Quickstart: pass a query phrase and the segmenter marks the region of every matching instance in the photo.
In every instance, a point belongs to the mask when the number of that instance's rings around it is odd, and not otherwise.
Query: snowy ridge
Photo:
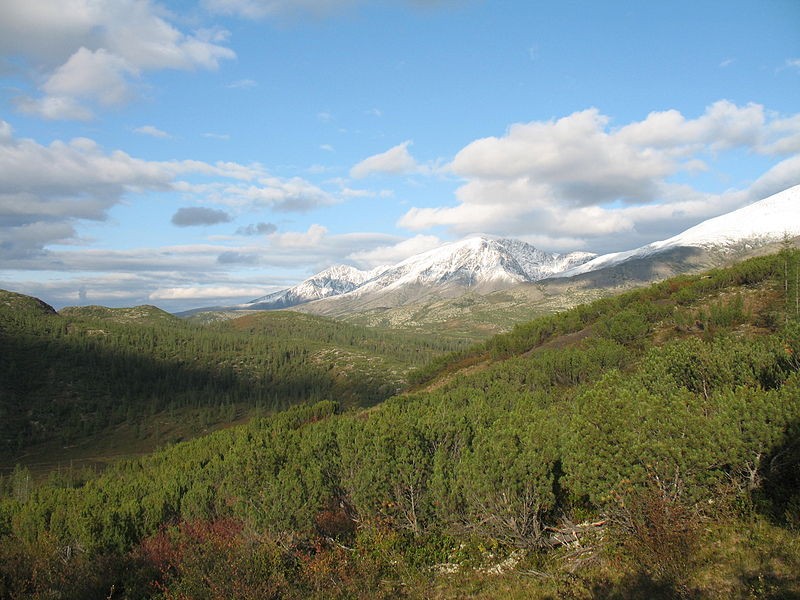
[[[305,280],[296,286],[267,295],[238,306],[237,308],[252,310],[289,307],[320,299],[342,294],[352,291],[385,269],[385,267],[379,267],[370,271],[363,271],[347,265],[335,265]]]
[[[780,240],[785,235],[792,237],[800,236],[800,184],[730,213],[705,221],[671,238],[649,244],[633,250],[598,256],[584,251],[566,254],[548,253],[520,240],[484,237],[475,237],[448,244],[406,259],[396,264],[365,271],[346,265],[333,266],[294,286],[227,309],[230,310],[262,310],[286,308],[320,300],[336,303],[342,300],[348,310],[392,307],[432,297],[456,297],[468,291],[485,293],[551,278],[566,278],[615,266],[630,260],[649,257],[677,248],[695,247],[736,251],[744,244],[753,247]]]
[[[519,283],[538,281],[564,269],[566,265],[572,266],[596,256],[588,253],[576,253],[565,256],[544,252],[522,241],[503,239],[497,240],[484,237],[476,237],[449,244],[409,258],[386,270],[382,274],[355,290],[351,295],[359,295],[394,290],[409,286],[457,286],[466,288],[497,289]]]
[[[345,265],[335,266],[319,273],[291,288],[267,295],[237,307],[241,309],[267,309],[284,308],[335,296],[360,297],[381,295],[404,289],[426,289],[431,291],[460,290],[492,291],[521,283],[537,281],[594,258],[594,254],[580,252],[564,255],[544,252],[522,241],[509,239],[493,239],[486,237],[475,237],[446,245],[409,258],[393,266],[364,271]]]
[[[573,268],[566,269],[555,277],[569,277],[614,266],[635,258],[642,258],[678,247],[722,248],[735,246],[744,242],[759,244],[781,240],[785,234],[791,237],[800,236],[800,184],[734,211],[705,221],[673,237],[652,243],[633,250],[603,255]]]

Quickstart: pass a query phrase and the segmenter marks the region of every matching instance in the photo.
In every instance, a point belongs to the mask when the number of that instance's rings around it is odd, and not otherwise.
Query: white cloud
[[[229,304],[246,301],[292,284],[296,281],[261,272],[241,275],[209,262],[205,270],[192,266],[183,270],[165,271],[129,270],[124,266],[118,266],[118,270],[100,273],[90,272],[62,272],[43,273],[42,278],[13,281],[2,279],[3,274],[0,270],[0,288],[11,289],[45,299],[57,308],[68,305],[92,303],[108,306],[129,306],[154,302],[166,310],[185,310],[199,306]],[[154,262],[158,261],[158,255],[153,253]],[[146,250],[135,251],[147,255]],[[165,277],[169,277],[169,284],[165,284]]]
[[[125,59],[102,48],[93,52],[82,46],[67,61],[53,72],[41,88],[49,97],[82,98],[92,98],[104,106],[120,105],[129,100],[131,94],[127,77],[137,73],[137,69],[128,64]]]
[[[677,110],[650,113],[645,120],[625,126],[615,134],[621,141],[642,148],[671,149],[675,152],[687,152],[699,147],[708,148],[712,150],[723,150],[741,146],[756,147],[762,138],[767,117],[763,106],[751,103],[741,108],[728,101],[722,100],[710,105],[700,118],[688,120]]]
[[[608,118],[591,109],[555,121],[513,125],[503,138],[492,137],[473,142],[457,154],[451,166],[455,173],[464,177],[491,180],[517,181],[524,179],[534,182],[546,181],[557,190],[560,195],[578,204],[595,202],[621,197],[633,197],[652,194],[651,183],[654,178],[663,177],[671,170],[671,162],[668,158],[624,143],[605,132]]]
[[[152,125],[144,125],[134,129],[134,132],[140,134],[162,139],[166,139],[171,138],[170,134]]]
[[[315,247],[320,245],[323,239],[327,236],[328,230],[327,228],[318,224],[312,224],[306,232],[290,232],[272,235],[272,247],[287,249],[300,248]]]
[[[196,300],[226,298],[257,297],[266,294],[264,287],[244,287],[222,286],[191,286],[187,287],[177,287],[159,288],[150,293],[148,297],[153,301],[164,300]]]
[[[287,179],[271,176],[260,176],[256,183],[248,185],[219,182],[207,184],[194,184],[186,182],[176,182],[175,189],[190,194],[203,196],[212,202],[229,207],[242,208],[264,207],[280,212],[307,212],[316,208],[333,204],[338,200],[326,191],[302,178],[296,177]],[[229,172],[228,177],[233,175]]]
[[[221,44],[226,41],[227,33],[223,31],[199,31],[185,34],[169,22],[170,14],[148,0],[38,0],[34,2],[0,2],[0,53],[22,59],[28,67],[32,79],[40,81],[39,93],[27,93],[16,99],[18,110],[50,119],[90,119],[96,107],[105,107],[123,104],[135,96],[135,84],[144,72],[165,69],[217,69],[221,61],[234,58],[236,53]]]
[[[800,115],[779,116],[754,103],[739,107],[725,100],[710,105],[700,116],[691,120],[675,109],[651,113],[643,120],[612,128],[611,119],[593,108],[555,120],[512,125],[503,136],[476,140],[457,153],[448,169],[465,180],[455,194],[456,204],[434,207],[412,207],[397,223],[415,232],[443,226],[457,236],[480,232],[539,239],[552,242],[548,249],[567,250],[563,243],[580,239],[581,246],[600,251],[615,250],[675,234],[678,230],[800,182],[800,160],[795,156],[800,149]],[[729,153],[743,150],[781,159],[769,173],[745,189],[715,196],[674,183],[676,176],[690,179],[701,172],[720,177],[716,164]]]
[[[19,111],[25,114],[34,115],[49,120],[68,120],[89,121],[93,116],[92,111],[81,104],[73,98],[67,97],[62,97],[46,96],[36,99],[29,97],[23,96],[15,99],[14,104]]]
[[[329,193],[301,178],[284,179],[271,176],[258,164],[246,165],[230,162],[207,163],[193,160],[157,162],[139,159],[120,151],[107,152],[90,139],[78,138],[68,142],[56,141],[46,146],[29,139],[17,139],[7,121],[0,120],[0,265],[40,255],[52,244],[75,243],[79,241],[76,225],[86,221],[105,221],[110,208],[119,203],[127,196],[145,191],[176,191],[186,193],[189,201],[217,204],[240,211],[266,207],[276,211],[305,211],[337,201]],[[176,212],[177,224],[214,224],[229,220],[231,212],[196,207]],[[213,179],[210,183],[194,184],[183,179],[197,176]],[[220,253],[217,247],[214,258]]]
[[[409,154],[408,147],[412,142],[406,141],[384,152],[368,157],[351,168],[350,172],[350,176],[357,179],[364,178],[374,174],[400,174],[414,172],[418,167],[416,160]]]
[[[374,268],[379,266],[395,264],[412,256],[432,249],[442,245],[442,240],[435,236],[427,235],[415,235],[417,236],[388,245],[384,245],[368,250],[361,250],[350,253],[346,258],[366,269]]]
[[[0,224],[8,225],[73,218],[99,220],[103,219],[108,208],[117,202],[128,189],[168,189],[172,179],[169,165],[140,160],[121,152],[106,153],[90,139],[78,138],[68,143],[57,141],[45,147],[32,140],[5,137],[0,143]]]
[[[375,266],[374,261],[379,260],[377,256],[368,256],[369,252],[377,248],[391,248],[403,240],[397,236],[380,233],[370,233],[358,232],[342,234],[333,234],[325,227],[319,224],[313,224],[305,231],[274,233],[269,236],[264,247],[259,250],[249,250],[249,252],[259,252],[261,264],[276,267],[303,267],[309,275],[339,263],[354,264],[363,268]],[[417,236],[418,241],[428,236]],[[402,250],[395,253],[400,255]]]

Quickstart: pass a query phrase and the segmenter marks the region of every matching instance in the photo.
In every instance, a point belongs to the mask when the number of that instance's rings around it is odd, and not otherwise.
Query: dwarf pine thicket
[[[384,399],[401,389],[406,371],[436,355],[467,344],[459,340],[439,340],[409,334],[382,332],[297,313],[263,313],[225,322],[201,326],[177,318],[154,307],[111,309],[99,307],[68,308],[58,314],[31,298],[5,292],[0,294],[0,339],[5,350],[0,358],[1,402],[0,455],[22,454],[29,445],[53,439],[72,444],[124,423],[143,428],[156,414],[163,420],[193,418],[199,426],[233,420],[251,412],[269,413],[302,402],[334,398],[344,406],[367,406]]]
[[[333,387],[327,400],[293,407],[243,425],[165,448],[147,457],[117,463],[99,475],[55,474],[42,485],[32,485],[23,468],[4,478],[0,514],[0,597],[222,598],[451,597],[458,594],[485,597],[789,597],[800,590],[800,328],[794,309],[799,252],[786,250],[696,277],[684,276],[527,323],[476,346],[433,359],[415,373],[413,388],[365,411],[336,401]],[[211,330],[201,338],[223,353],[232,350],[225,332]],[[182,392],[191,397],[193,381],[189,374]]]

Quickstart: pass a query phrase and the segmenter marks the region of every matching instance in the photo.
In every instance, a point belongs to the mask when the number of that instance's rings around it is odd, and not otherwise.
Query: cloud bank
[[[757,104],[739,106],[724,100],[710,105],[701,116],[691,119],[674,110],[650,113],[645,119],[614,128],[611,118],[593,107],[559,119],[513,124],[503,136],[479,138],[459,151],[447,168],[465,182],[455,192],[456,205],[411,208],[399,219],[399,225],[416,232],[442,226],[458,237],[476,231],[536,239],[539,245],[555,249],[575,249],[574,243],[594,250],[611,251],[666,237],[705,218],[732,210],[800,182],[800,114],[782,117]],[[705,193],[691,185],[695,176],[713,170],[716,163],[737,150],[761,155],[778,162],[746,189],[718,194]]]
[[[67,142],[57,141],[45,146],[33,140],[16,137],[10,124],[0,119],[0,262],[10,269],[19,261],[44,256],[48,245],[81,243],[77,227],[80,223],[105,221],[112,207],[143,192],[179,192],[188,200],[222,207],[183,207],[174,214],[172,221],[176,226],[211,225],[231,221],[233,212],[242,212],[266,208],[285,213],[302,212],[337,202],[337,198],[302,178],[281,178],[270,175],[259,164],[246,165],[230,162],[209,163],[195,160],[149,161],[133,157],[122,151],[106,151],[91,139],[77,138]],[[270,223],[259,223],[241,232],[245,235],[275,232]],[[201,184],[190,181],[197,177],[215,180]]]

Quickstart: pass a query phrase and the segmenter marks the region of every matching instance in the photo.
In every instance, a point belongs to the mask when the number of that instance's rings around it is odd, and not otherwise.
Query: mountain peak
[[[379,296],[406,288],[409,295],[429,293],[450,295],[468,290],[486,292],[506,288],[515,284],[536,281],[595,257],[587,253],[576,253],[565,255],[544,252],[523,241],[510,239],[497,239],[485,236],[476,236],[447,244],[408,258],[392,266],[384,266],[365,271],[346,265],[335,265],[316,274],[297,285],[256,299],[236,308],[243,309],[270,309],[285,308],[327,298],[346,296]]]
[[[293,287],[269,294],[251,301],[238,307],[240,309],[260,310],[285,308],[328,297],[343,294],[355,289],[382,271],[386,267],[381,267],[368,271],[363,271],[348,265],[334,265],[316,274]]]

